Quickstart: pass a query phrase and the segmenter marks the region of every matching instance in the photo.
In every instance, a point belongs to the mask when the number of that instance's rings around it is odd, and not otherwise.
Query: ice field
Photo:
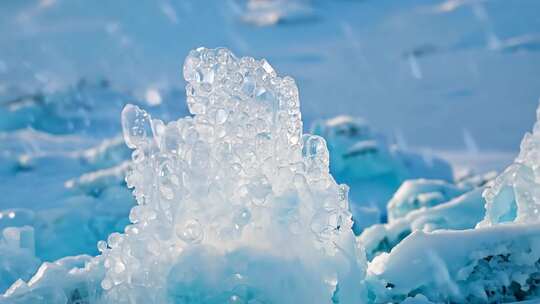
[[[0,303],[534,303],[540,299],[540,112],[536,112],[540,90],[540,34],[539,3],[535,1],[307,1],[157,1],[94,3],[83,1],[24,1],[0,3],[0,192]]]

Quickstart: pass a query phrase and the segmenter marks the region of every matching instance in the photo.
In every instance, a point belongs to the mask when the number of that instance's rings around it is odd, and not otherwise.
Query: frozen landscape
[[[345,1],[289,0],[145,2],[130,6],[122,1],[100,5],[82,1],[25,1],[0,3],[0,214],[0,303],[455,303],[537,303],[540,299],[540,110],[535,113],[540,95],[540,23],[536,15],[540,5],[534,1]]]

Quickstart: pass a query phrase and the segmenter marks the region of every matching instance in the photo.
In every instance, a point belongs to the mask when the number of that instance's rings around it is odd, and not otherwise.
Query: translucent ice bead
[[[132,104],[127,104],[124,108],[121,114],[121,119],[124,139],[126,143],[130,148],[134,149],[143,145],[152,137],[151,117],[147,112]]]
[[[303,154],[305,158],[312,159],[316,159],[320,161],[323,166],[328,166],[329,160],[329,155],[325,140],[322,137],[314,135],[303,135]]]
[[[198,220],[193,219],[186,221],[184,225],[177,226],[176,232],[179,238],[186,242],[191,244],[198,243],[202,240],[204,235],[203,228]]]

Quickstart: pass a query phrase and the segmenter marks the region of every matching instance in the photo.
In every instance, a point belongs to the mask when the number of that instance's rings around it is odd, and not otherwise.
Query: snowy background
[[[301,88],[302,110],[306,126],[316,118],[327,118],[344,113],[362,116],[378,129],[401,138],[410,146],[427,147],[436,150],[459,150],[465,148],[464,138],[471,137],[481,151],[515,152],[522,134],[534,122],[534,113],[540,93],[540,35],[539,2],[534,0],[488,1],[460,0],[438,1],[280,1],[273,7],[250,11],[245,1],[138,1],[136,5],[130,1],[65,1],[59,0],[3,1],[0,11],[0,89],[2,101],[39,90],[55,90],[85,79],[108,79],[113,86],[144,96],[146,90],[155,89],[162,95],[174,89],[183,89],[184,84],[179,72],[183,59],[189,50],[202,45],[209,47],[225,46],[239,54],[266,58],[279,70],[294,77]],[[278,22],[269,26],[259,26],[241,21],[265,19]]]

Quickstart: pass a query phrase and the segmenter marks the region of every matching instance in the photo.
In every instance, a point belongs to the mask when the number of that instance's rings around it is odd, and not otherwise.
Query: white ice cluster
[[[320,137],[302,133],[298,88],[291,77],[278,77],[268,62],[247,57],[237,58],[229,50],[200,48],[190,52],[183,66],[188,106],[193,117],[187,117],[165,124],[134,105],[127,105],[121,114],[125,143],[133,150],[131,167],[126,176],[127,185],[132,188],[138,204],[130,212],[131,225],[127,226],[124,234],[114,233],[104,242],[97,244],[102,254],[98,258],[107,269],[102,284],[104,300],[115,303],[303,303],[359,302],[362,296],[360,285],[366,263],[357,250],[351,229],[352,223],[348,207],[348,186],[337,184],[329,173],[329,158],[325,140]]]
[[[540,221],[540,113],[540,107],[537,110],[537,121],[534,126],[532,133],[526,133],[520,145],[520,152],[513,164],[506,168],[504,172],[495,178],[494,182],[484,191],[483,195],[486,202],[486,210],[485,219],[477,225],[482,226],[488,226],[506,222],[529,223]]]

